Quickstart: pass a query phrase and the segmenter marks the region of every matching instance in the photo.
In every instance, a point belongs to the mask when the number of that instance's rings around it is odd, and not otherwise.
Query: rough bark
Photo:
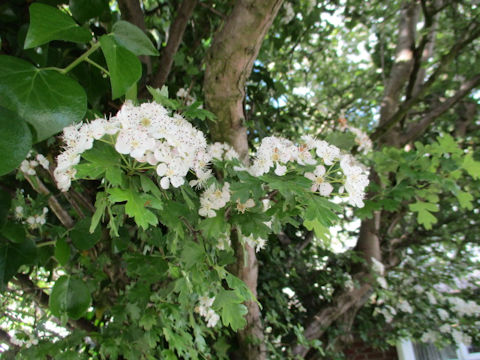
[[[182,41],[185,30],[197,3],[197,0],[184,0],[179,7],[175,18],[169,30],[169,35],[166,47],[162,51],[159,63],[158,69],[152,82],[154,87],[160,88],[165,84],[172,67],[174,56],[177,52]]]
[[[321,311],[317,313],[307,327],[305,328],[304,335],[308,340],[312,340],[320,338],[331,324],[338,319],[344,314],[355,306],[363,306],[370,296],[372,287],[370,283],[364,281],[366,274],[359,274],[355,277],[363,282],[361,286],[351,291],[344,292],[337,296],[333,305],[322,309]],[[293,348],[292,353],[296,356],[305,357],[310,348],[299,344]]]
[[[247,132],[244,122],[245,116],[243,106],[246,82],[249,76],[263,40],[275,17],[281,5],[283,0],[238,0],[224,25],[216,34],[206,59],[206,66],[204,83],[205,101],[207,108],[217,116],[217,121],[210,123],[210,127],[213,140],[228,142],[234,147],[244,162],[248,163],[248,151]],[[238,340],[243,353],[243,359],[265,359],[266,355],[260,309],[255,301],[246,304],[248,309],[247,324],[246,328],[239,332]],[[245,253],[242,248],[237,248],[237,275],[247,284],[254,294],[256,294],[258,271],[258,265],[254,249],[248,245],[244,245]],[[246,254],[247,264],[242,262]]]
[[[411,125],[406,132],[401,138],[401,144],[406,144],[414,140],[423,133],[434,120],[450,109],[465,96],[470,93],[472,89],[478,87],[480,84],[480,74],[477,75],[461,84],[461,86],[453,96],[445,100],[439,105],[434,107],[422,117],[420,121]]]
[[[390,119],[397,109],[401,94],[410,76],[414,63],[414,54],[415,44],[416,26],[418,19],[419,5],[417,1],[407,2],[401,12],[397,45],[396,49],[395,62],[391,70],[384,93],[380,110],[380,126],[389,119]]]
[[[214,140],[229,142],[237,151],[243,160],[247,159],[248,152],[247,133],[244,124],[244,117],[243,101],[245,94],[245,84],[250,74],[264,37],[271,25],[282,3],[282,0],[239,0],[228,17],[222,29],[216,34],[211,48],[207,55],[204,88],[206,105],[218,118],[217,122],[211,124],[211,132]]]

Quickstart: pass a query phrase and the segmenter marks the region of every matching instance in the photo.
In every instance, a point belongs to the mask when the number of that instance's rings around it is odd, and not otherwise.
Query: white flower
[[[41,154],[37,154],[36,157],[37,162],[46,170],[50,169],[49,168],[49,161]]]
[[[39,164],[38,163],[36,160],[23,160],[21,163],[20,168],[20,172],[21,170],[24,174],[29,175],[31,176],[36,175],[35,167]]]
[[[385,268],[383,264],[375,258],[373,257],[371,257],[372,266],[372,270],[376,273],[380,275],[384,275],[385,271]]]
[[[22,206],[16,206],[14,210],[15,212],[15,217],[18,219],[22,219],[24,214],[24,210]]]
[[[325,180],[324,176],[326,172],[325,166],[319,165],[315,168],[313,173],[308,172],[304,174],[305,177],[313,181],[313,184],[310,191],[314,192],[318,190],[322,196],[329,196],[333,190],[333,186]]]
[[[241,203],[239,199],[237,199],[236,206],[237,211],[241,212],[242,214],[247,210],[245,209],[251,208],[255,206],[255,203],[253,199],[248,199],[245,203]]]

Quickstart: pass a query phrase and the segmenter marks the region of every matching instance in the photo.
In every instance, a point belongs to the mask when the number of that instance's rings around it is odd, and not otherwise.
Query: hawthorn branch
[[[372,141],[377,140],[384,136],[407,114],[409,110],[421,100],[425,94],[432,86],[445,69],[461,52],[464,48],[480,36],[480,23],[471,23],[463,33],[462,38],[458,39],[448,52],[440,59],[438,67],[419,90],[416,95],[404,102],[395,113],[376,129],[376,130],[371,136]]]
[[[454,95],[441,103],[439,106],[436,106],[427,113],[420,122],[412,124],[407,130],[405,134],[401,138],[401,143],[406,144],[414,140],[422,134],[433,121],[451,108],[457,103],[464,97],[469,94],[471,90],[480,85],[480,74],[478,74],[469,80],[463,83]]]
[[[75,225],[73,220],[68,213],[63,207],[58,200],[50,191],[41,180],[38,176],[25,176],[26,179],[30,184],[34,190],[43,195],[48,196],[48,204],[49,206],[60,221],[67,229],[70,229]]]
[[[217,116],[217,122],[209,124],[213,140],[227,142],[232,145],[244,163],[248,163],[248,145],[243,102],[245,97],[246,82],[251,73],[254,62],[258,55],[263,40],[282,4],[283,0],[238,0],[222,27],[216,34],[206,57],[206,67],[204,79],[205,106]],[[263,327],[261,319],[261,313],[257,302],[249,300],[246,304],[248,310],[246,327],[238,333],[238,337],[244,359],[261,360],[266,358],[266,347],[264,343]],[[258,264],[254,248],[246,244],[242,249],[241,245],[236,247],[237,266],[237,276],[244,281],[255,296],[257,292]]]
[[[20,349],[21,348],[17,345],[11,342],[11,338],[9,334],[5,331],[2,329],[0,329],[0,342],[1,342],[9,346],[9,349],[13,351],[15,353],[19,351]]]
[[[364,278],[369,276],[363,272],[362,274],[357,274],[355,278],[363,282],[361,286],[350,291],[344,291],[337,297],[334,304],[324,308],[317,313],[309,324],[305,327],[304,335],[308,341],[320,338],[331,324],[338,319],[349,310],[355,307],[360,307],[367,302],[372,290],[372,286],[369,282],[365,282]],[[305,357],[309,351],[309,347],[299,344],[293,348],[292,352],[294,356]]]
[[[184,33],[188,23],[192,15],[198,0],[183,0],[178,10],[177,15],[172,24],[169,31],[169,36],[166,47],[163,50],[159,62],[158,70],[152,82],[153,86],[160,88],[165,84],[172,67],[174,56],[177,52],[183,38]]]

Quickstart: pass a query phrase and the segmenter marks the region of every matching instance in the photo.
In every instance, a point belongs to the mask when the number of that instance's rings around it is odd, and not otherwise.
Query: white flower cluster
[[[480,305],[479,305],[475,302],[471,300],[470,301],[466,301],[458,297],[450,297],[449,296],[448,301],[453,308],[453,309],[457,314],[459,317],[466,316],[471,316],[480,314]]]
[[[183,88],[180,88],[177,92],[176,94],[177,98],[183,99],[185,104],[185,105],[189,106],[192,104],[196,101],[196,99],[190,95],[188,91]]]
[[[289,2],[285,2],[284,6],[285,12],[285,14],[281,21],[282,24],[288,24],[295,16],[295,12],[291,3]]]
[[[325,166],[332,166],[338,161],[345,177],[344,182],[344,186],[340,187],[339,192],[342,193],[346,190],[348,194],[347,200],[352,206],[364,207],[363,199],[365,195],[365,189],[369,182],[368,177],[368,171],[349,154],[342,154],[339,148],[324,141],[315,139],[310,136],[302,136],[303,143],[297,146],[287,139],[272,136],[263,139],[257,151],[255,160],[249,168],[243,169],[249,172],[253,176],[260,176],[269,172],[271,168],[275,168],[274,173],[279,176],[285,175],[287,171],[287,163],[291,162],[295,162],[301,165],[313,165],[318,164],[313,172],[308,172],[303,175],[313,182],[311,190],[315,192],[317,191],[323,196],[329,196],[334,189],[327,177],[328,172]],[[312,154],[313,150],[317,158]]]
[[[147,163],[156,167],[157,174],[161,177],[160,184],[162,188],[178,187],[184,184],[185,178],[190,168],[202,174],[206,171],[205,166],[211,160],[206,151],[206,141],[202,132],[194,128],[191,124],[178,114],[170,116],[165,108],[155,103],[147,103],[135,107],[131,102],[127,102],[117,114],[109,119],[98,119],[88,123],[76,125],[65,128],[63,138],[66,145],[65,149],[57,159],[57,167],[54,173],[58,187],[63,191],[67,191],[76,172],[74,166],[79,163],[81,154],[93,146],[93,141],[100,139],[106,135],[116,135],[114,146],[117,152],[124,155],[129,155],[140,163]]]
[[[209,187],[201,194],[200,199],[200,204],[199,215],[206,217],[216,217],[216,212],[214,211],[224,207],[230,199],[231,196],[230,191],[230,184],[227,182],[225,182],[222,188],[217,188],[215,184],[213,184]]]
[[[36,173],[35,169],[38,165],[42,166],[45,170],[49,170],[49,161],[41,154],[37,154],[34,157],[32,151],[30,151],[27,156],[26,159],[21,162],[20,167],[20,171],[24,173],[25,175],[29,175],[31,176],[36,175]]]
[[[15,216],[18,220],[23,220],[22,223],[27,224],[31,229],[35,229],[40,227],[46,223],[46,216],[48,212],[48,208],[47,207],[43,207],[42,212],[41,214],[36,214],[28,216],[25,216],[25,212],[23,206],[16,206],[14,210]]]
[[[207,147],[207,152],[211,157],[211,158],[219,160],[229,160],[238,159],[239,157],[238,153],[233,149],[233,147],[228,144],[224,143],[216,142]]]
[[[216,297],[209,297],[204,295],[199,297],[199,304],[195,309],[195,311],[201,315],[203,317],[204,317],[207,322],[207,327],[213,327],[217,324],[220,319],[219,315],[211,308],[214,302],[215,298]]]
[[[38,344],[38,340],[37,339],[32,336],[34,335],[29,334],[29,339],[20,339],[18,338],[16,333],[10,337],[10,341],[11,343],[20,347],[24,347],[29,348],[33,345],[37,345]]]
[[[242,240],[253,248],[254,248],[256,252],[258,252],[262,249],[265,248],[267,241],[264,239],[259,237],[255,237],[252,235],[250,236],[241,236]]]
[[[358,150],[364,152],[362,153],[366,154],[372,150],[373,146],[372,142],[368,135],[366,133],[359,129],[355,127],[351,126],[347,126],[347,127],[355,136],[355,141],[358,145]]]

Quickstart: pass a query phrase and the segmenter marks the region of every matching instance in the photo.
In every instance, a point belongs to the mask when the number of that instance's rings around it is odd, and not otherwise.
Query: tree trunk
[[[248,163],[248,153],[247,130],[244,124],[244,113],[243,104],[246,82],[251,73],[253,65],[263,40],[275,17],[281,5],[283,0],[238,0],[224,25],[215,36],[211,47],[207,55],[204,85],[206,107],[217,116],[217,121],[209,123],[213,140],[230,143],[238,153],[243,162]],[[251,301],[245,304],[248,308],[247,323],[246,328],[239,332],[238,338],[240,347],[243,353],[243,359],[260,360],[266,358],[266,349],[263,339],[263,329],[260,310],[256,302]],[[244,253],[242,247],[237,247],[236,251],[237,263],[237,274],[249,287],[252,292],[256,294],[258,271],[258,265],[254,249],[245,244],[247,263],[243,263]]]

